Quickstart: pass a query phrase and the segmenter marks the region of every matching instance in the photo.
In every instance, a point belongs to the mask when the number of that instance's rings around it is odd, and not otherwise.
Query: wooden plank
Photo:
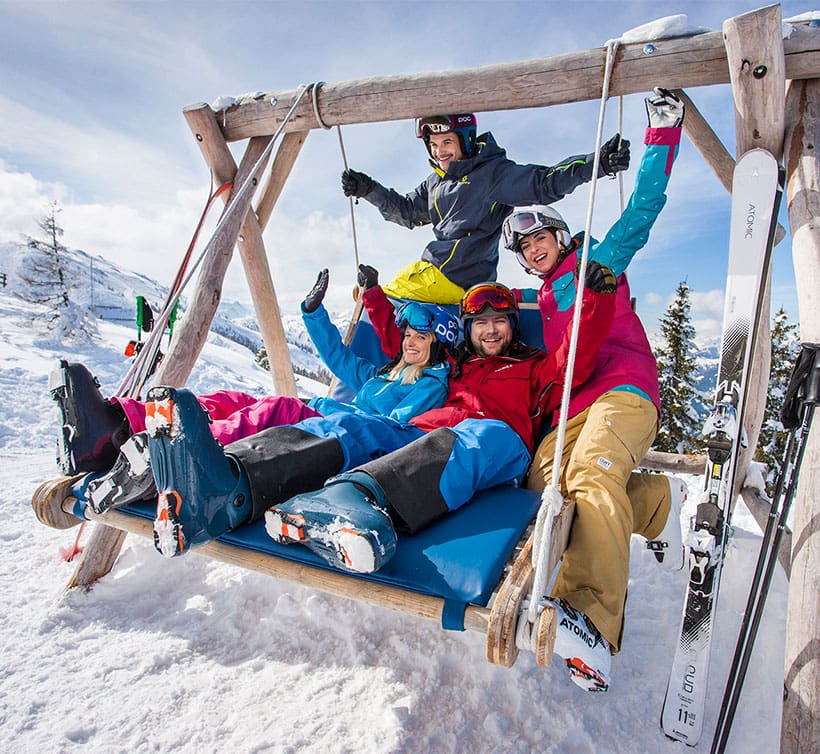
[[[444,603],[443,599],[384,584],[351,577],[341,572],[329,571],[308,565],[285,560],[268,555],[214,541],[191,550],[191,555],[200,555],[243,568],[261,573],[359,602],[389,609],[440,623]],[[112,510],[101,516],[91,514],[94,520],[104,521],[108,526],[151,539],[153,535],[151,521]],[[464,619],[465,629],[482,632],[487,630],[489,609],[478,605],[468,605]]]
[[[785,695],[781,731],[781,753],[820,752],[820,596],[820,500],[816,492],[820,487],[820,428],[815,418],[808,441],[792,516],[792,528],[796,534],[792,549],[792,567],[787,614],[785,661]],[[801,341],[807,343],[820,342],[820,196],[820,167],[818,163],[818,146],[820,142],[820,77],[806,82],[790,82],[785,106],[787,121],[786,144],[787,194],[794,266],[796,273]]]
[[[410,75],[386,76],[324,84],[320,89],[317,98],[321,119],[329,126],[408,119],[435,112],[482,112],[537,107],[600,99],[606,50],[597,48],[547,58],[450,71]],[[609,94],[614,96],[651,91],[654,86],[680,88],[729,83],[726,52],[721,31],[692,36],[654,41],[652,54],[646,54],[644,42],[619,47]],[[274,132],[298,94],[298,89],[266,94],[219,111],[220,126],[228,142]],[[791,79],[820,77],[820,40],[816,30],[805,22],[796,25],[789,39],[784,41],[786,74]],[[305,100],[296,110],[285,130],[305,131],[320,127],[309,101]]]

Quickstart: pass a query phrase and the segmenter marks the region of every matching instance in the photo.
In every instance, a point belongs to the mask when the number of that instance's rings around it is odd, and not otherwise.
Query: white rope
[[[559,489],[561,465],[565,440],[566,428],[580,324],[581,307],[584,290],[598,172],[600,163],[600,152],[605,112],[611,74],[619,40],[611,40],[606,44],[607,52],[594,155],[593,174],[589,196],[583,248],[580,262],[564,388],[556,433],[555,452],[553,460],[551,484],[544,490],[535,525],[532,558],[535,572],[527,618],[531,624],[538,618],[540,597],[544,594],[549,576],[547,572],[547,560],[551,536],[552,520],[563,504],[563,497]]]
[[[624,184],[624,171],[620,171],[618,174],[620,207],[620,213],[623,214],[625,207]],[[618,109],[618,132],[623,140],[623,123],[624,101],[623,94],[618,99],[619,106]]]
[[[358,276],[359,260],[359,255],[353,197],[349,197],[349,203],[354,250],[355,268],[355,275]],[[318,90],[325,82],[320,81],[313,85],[312,92],[312,100],[314,115],[319,125],[326,130],[330,130],[331,126],[325,124],[320,114],[317,100]],[[340,126],[337,123],[336,127],[345,171],[349,168],[347,160]]]
[[[191,266],[175,294],[169,300],[165,309],[159,313],[152,332],[122,381],[117,395],[127,394],[133,397],[137,397],[149,375],[148,353],[156,351],[172,312],[182,293],[204,258],[212,249],[218,236],[238,205],[245,197],[249,190],[258,183],[257,174],[270,155],[277,140],[294,113],[310,85],[303,85],[302,89],[268,144],[248,174],[241,186],[234,194],[222,214],[205,247]],[[144,364],[138,357],[146,355]]]

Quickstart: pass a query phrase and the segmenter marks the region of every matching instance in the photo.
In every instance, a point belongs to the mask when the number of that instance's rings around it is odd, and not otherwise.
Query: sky
[[[637,26],[672,14],[687,14],[689,26],[718,31],[726,18],[760,7],[750,1],[486,2],[453,5],[427,2],[204,2],[0,1],[0,242],[38,234],[37,221],[56,200],[65,243],[170,284],[208,195],[209,173],[181,111],[188,105],[256,91],[289,91],[305,83],[457,69],[543,57],[595,48]],[[629,267],[632,292],[647,329],[652,332],[681,280],[691,288],[693,324],[702,338],[720,334],[728,238],[729,196],[685,136],[669,188],[669,200],[647,245]],[[350,310],[355,267],[349,203],[339,188],[343,162],[336,131],[316,131],[310,133],[264,235],[275,285],[284,313],[294,313],[322,266],[331,268],[330,309]],[[479,132],[490,130],[515,162],[555,164],[567,156],[594,150],[599,102],[478,115]],[[426,150],[414,137],[410,120],[342,128],[348,164],[405,193],[429,174]],[[410,230],[383,221],[375,208],[362,201],[354,206],[360,260],[381,269],[383,282],[419,255],[431,236],[430,228]],[[701,87],[688,92],[730,152],[734,154],[734,124],[730,87]],[[797,308],[788,238],[775,252],[772,309],[783,306],[796,322]],[[646,120],[642,94],[623,98],[623,132],[632,142],[633,168],[639,163]],[[593,235],[602,236],[618,215],[618,181],[602,181],[597,188]],[[582,187],[556,206],[574,231],[584,230],[589,189]],[[227,276],[223,298],[250,301],[237,254]],[[533,284],[510,255],[503,251],[498,278],[514,287]],[[618,100],[609,101],[604,139],[618,129]],[[813,10],[801,0],[782,2],[783,19]],[[634,182],[634,168],[624,179],[626,196]],[[197,249],[206,243],[212,220]]]
[[[37,485],[58,475],[55,456],[59,412],[48,393],[48,374],[58,358],[67,356],[65,343],[45,336],[43,309],[0,287],[0,590],[0,737],[4,751],[16,754],[208,753],[267,754],[671,754],[708,752],[762,533],[744,507],[737,505],[721,586],[702,739],[693,749],[665,738],[657,724],[677,636],[686,574],[660,569],[640,537],[631,538],[629,590],[623,648],[612,660],[612,683],[607,694],[589,694],[571,683],[563,666],[539,667],[530,652],[522,651],[512,669],[493,666],[486,659],[483,633],[443,631],[436,622],[415,618],[204,558],[193,551],[182,558],[164,559],[148,540],[129,534],[114,568],[90,590],[64,590],[76,567],[60,555],[74,544],[79,529],[54,530],[37,523],[29,502]],[[787,591],[786,575],[777,567],[726,754],[779,750]],[[197,393],[232,386],[261,395],[269,389],[269,376],[246,357],[248,351],[223,338],[210,338],[188,383]],[[99,337],[92,342],[73,341],[70,357],[87,365],[99,378],[104,395],[112,395],[128,365],[121,346],[134,332],[127,324],[99,321]],[[691,476],[681,526],[694,514],[703,477]],[[81,547],[88,543],[89,527],[80,538]],[[300,390],[307,394],[310,386],[300,377]]]

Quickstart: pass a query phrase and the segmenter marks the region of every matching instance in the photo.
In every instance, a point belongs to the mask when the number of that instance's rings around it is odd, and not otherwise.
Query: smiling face
[[[542,229],[530,235],[522,237],[519,244],[520,250],[530,268],[541,274],[550,272],[559,261],[559,247],[555,232],[546,229]]]
[[[432,332],[422,333],[415,330],[408,325],[405,329],[402,344],[402,352],[405,363],[409,365],[424,365],[429,362],[431,345],[435,337]]]
[[[452,132],[438,134],[434,133],[429,135],[429,146],[430,152],[433,158],[438,164],[442,170],[446,172],[450,163],[464,158],[459,138],[457,134]]]
[[[509,315],[500,313],[490,310],[487,314],[483,314],[472,319],[470,327],[470,341],[474,351],[479,356],[486,357],[504,355],[512,344],[513,332]]]

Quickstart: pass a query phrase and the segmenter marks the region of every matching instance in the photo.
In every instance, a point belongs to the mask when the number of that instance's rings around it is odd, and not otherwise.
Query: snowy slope
[[[657,724],[678,625],[686,576],[662,572],[637,538],[632,543],[631,579],[623,651],[613,659],[613,683],[607,695],[588,695],[570,683],[559,665],[544,670],[523,652],[513,669],[496,668],[485,660],[482,635],[444,632],[437,625],[327,595],[192,555],[173,560],[162,559],[149,542],[130,535],[113,571],[87,592],[63,592],[74,566],[61,560],[59,549],[71,544],[78,529],[60,532],[39,525],[30,509],[31,492],[40,482],[57,474],[54,456],[58,413],[47,393],[47,371],[61,355],[85,362],[99,377],[105,392],[112,392],[125,369],[121,346],[133,333],[133,327],[105,320],[99,324],[100,342],[63,349],[34,332],[43,310],[0,290],[0,505],[2,509],[0,575],[5,604],[0,616],[0,741],[8,752],[240,752],[385,754],[389,752],[528,754],[532,752],[584,754],[682,752],[685,748],[664,738]],[[776,752],[779,747],[786,581],[778,570],[729,747],[730,752]],[[723,581],[709,699],[719,701],[761,533],[740,505]],[[226,386],[262,394],[270,383],[267,374],[252,364],[250,351],[223,338],[211,338],[189,384],[198,392]],[[693,752],[708,752],[715,714],[708,712],[704,739]],[[693,513],[700,480],[693,476],[684,519]],[[300,382],[306,394],[321,387]]]

